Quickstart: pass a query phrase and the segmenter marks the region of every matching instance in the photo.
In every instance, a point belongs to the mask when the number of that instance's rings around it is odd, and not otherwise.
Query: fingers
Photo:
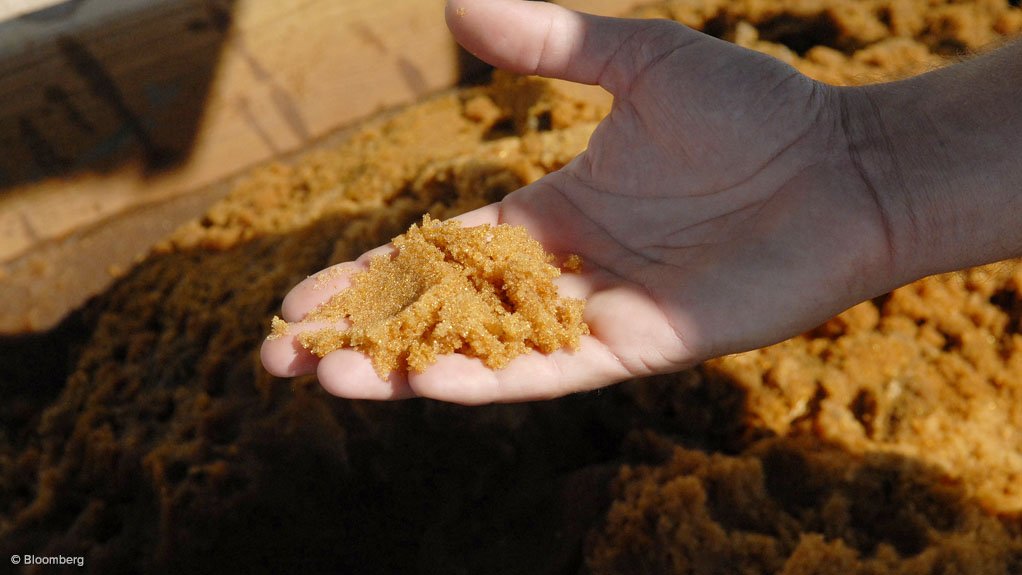
[[[515,359],[504,369],[492,370],[478,359],[456,354],[442,356],[422,373],[393,372],[385,379],[381,379],[366,356],[356,351],[345,349],[332,352],[320,361],[316,373],[320,382],[329,393],[349,399],[394,400],[422,397],[468,405],[476,405],[499,402],[518,402],[548,399],[604,386],[609,382],[625,379],[630,375],[608,350],[594,338],[585,336],[578,351],[561,350],[548,354],[533,352]]]
[[[326,268],[307,278],[294,287],[283,300],[281,312],[284,320],[288,322],[295,322],[300,321],[311,311],[328,300],[334,295],[350,286],[352,274],[366,268],[367,264],[357,262],[346,262]]]
[[[614,93],[627,86],[634,75],[696,33],[682,26],[655,20],[634,20],[602,17],[579,13],[550,3],[515,0],[449,0],[446,10],[447,23],[459,43],[476,56],[498,67],[525,74],[534,74],[590,84],[599,84]]]
[[[628,373],[606,347],[593,337],[583,336],[579,351],[560,350],[547,354],[534,351],[514,359],[506,368],[495,370],[487,367],[478,359],[460,355],[449,355],[438,358],[437,362],[421,373],[409,375],[409,387],[418,396],[469,405],[475,405],[499,402],[517,402],[549,399],[581,391],[591,390],[628,377]]]
[[[327,324],[321,323],[308,322],[303,324],[293,324],[288,327],[287,333],[279,337],[269,337],[263,342],[260,352],[261,361],[265,369],[273,375],[279,377],[294,377],[315,372],[320,359],[303,347],[296,338],[300,332],[323,328]]]
[[[355,273],[367,269],[370,261],[376,256],[390,254],[395,251],[394,246],[389,243],[364,253],[356,261],[345,262],[326,268],[307,278],[295,286],[286,296],[282,304],[282,318],[288,322],[297,322],[303,320],[308,313],[351,285],[351,278]]]
[[[276,377],[293,377],[315,373],[326,390],[335,395],[352,399],[394,400],[407,398],[415,395],[408,386],[406,374],[394,372],[386,379],[381,379],[376,373],[369,358],[360,352],[348,349],[337,350],[320,359],[303,347],[298,340],[299,333],[313,331],[328,326],[343,330],[347,327],[346,322],[327,323],[310,321],[290,325],[286,334],[281,337],[265,340],[260,351],[261,360],[266,370]]]
[[[473,227],[486,224],[494,226],[503,223],[509,223],[504,221],[500,202],[490,204],[456,216],[452,219],[458,221],[464,227]]]
[[[318,380],[329,393],[349,399],[391,400],[405,399],[416,396],[408,384],[407,373],[394,371],[385,379],[381,379],[374,369],[371,361],[365,354],[349,349],[341,349],[330,353],[321,360],[316,371]]]
[[[260,351],[260,355],[263,366],[271,374],[277,377],[295,377],[315,372],[319,359],[307,350],[294,338],[287,337],[274,340],[268,339],[264,341]]]

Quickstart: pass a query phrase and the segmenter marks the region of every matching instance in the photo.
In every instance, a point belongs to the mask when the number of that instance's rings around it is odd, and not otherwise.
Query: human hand
[[[264,343],[262,358],[267,370],[283,377],[315,372],[326,389],[344,397],[386,399],[422,396],[464,403],[541,399],[600,387],[625,379],[683,369],[707,358],[771,344],[809,329],[853,304],[890,288],[891,254],[884,219],[848,148],[842,95],[835,89],[812,81],[784,63],[666,21],[610,19],[575,13],[551,4],[510,0],[452,0],[447,7],[448,24],[460,43],[482,59],[513,71],[601,85],[615,96],[612,112],[595,130],[587,150],[566,167],[507,196],[504,200],[460,217],[466,225],[507,223],[525,226],[549,251],[582,255],[584,272],[558,278],[561,295],[586,298],[585,319],[592,330],[576,352],[528,353],[501,370],[489,370],[479,360],[458,355],[445,356],[421,373],[394,373],[382,381],[365,355],[345,348],[318,360],[287,337]],[[313,288],[314,279],[298,285],[283,302],[284,320],[297,321],[334,292]],[[373,252],[341,267],[351,271],[364,268]],[[338,290],[348,286],[348,271],[331,284]]]

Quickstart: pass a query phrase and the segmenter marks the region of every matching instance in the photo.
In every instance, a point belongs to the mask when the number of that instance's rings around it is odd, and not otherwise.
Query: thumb
[[[627,89],[641,72],[695,38],[699,33],[678,24],[664,20],[641,20],[601,17],[572,11],[551,3],[517,0],[449,0],[445,14],[448,26],[459,43],[476,56],[491,64],[517,73],[532,74],[590,84],[598,84],[616,95]]]

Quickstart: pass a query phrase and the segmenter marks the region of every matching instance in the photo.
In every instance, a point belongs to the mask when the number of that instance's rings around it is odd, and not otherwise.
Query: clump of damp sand
[[[304,320],[320,323],[348,323],[348,327],[330,327],[299,333],[298,342],[320,358],[340,348],[353,348],[368,355],[381,378],[394,370],[422,371],[443,354],[457,353],[481,359],[486,366],[496,369],[506,366],[512,359],[531,350],[549,353],[562,348],[578,349],[581,336],[590,332],[583,318],[584,300],[560,297],[554,281],[561,273],[553,257],[521,226],[506,225],[465,227],[455,220],[442,222],[427,217],[393,240],[397,255],[379,255],[372,259],[367,270],[354,274],[351,286],[312,311]],[[580,271],[581,259],[573,254],[562,264],[565,271]],[[272,337],[284,334],[290,325],[274,317]]]

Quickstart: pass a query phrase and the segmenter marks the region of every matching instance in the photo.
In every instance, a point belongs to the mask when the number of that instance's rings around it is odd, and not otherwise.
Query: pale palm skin
[[[620,20],[580,15],[550,4],[497,0],[459,0],[447,6],[448,23],[458,40],[472,52],[502,68],[605,86],[615,97],[612,113],[597,127],[587,150],[565,168],[462,218],[467,225],[504,223],[524,225],[550,252],[580,254],[585,262],[583,273],[559,278],[562,295],[587,298],[585,318],[592,331],[577,352],[531,353],[494,372],[476,359],[447,355],[422,373],[393,373],[386,382],[377,377],[368,358],[353,350],[339,350],[318,361],[288,337],[266,342],[262,355],[265,368],[279,376],[315,373],[329,392],[352,398],[393,399],[421,396],[468,404],[550,398],[635,377],[681,370],[705,359],[774,343],[811,328],[852,305],[898,285],[890,240],[877,200],[854,160],[846,132],[848,92],[814,82],[781,62],[668,22]],[[297,286],[284,301],[283,318],[293,322],[347,284],[348,273],[332,282],[330,289],[313,289],[311,279]],[[354,271],[365,267],[365,257],[343,266]]]

